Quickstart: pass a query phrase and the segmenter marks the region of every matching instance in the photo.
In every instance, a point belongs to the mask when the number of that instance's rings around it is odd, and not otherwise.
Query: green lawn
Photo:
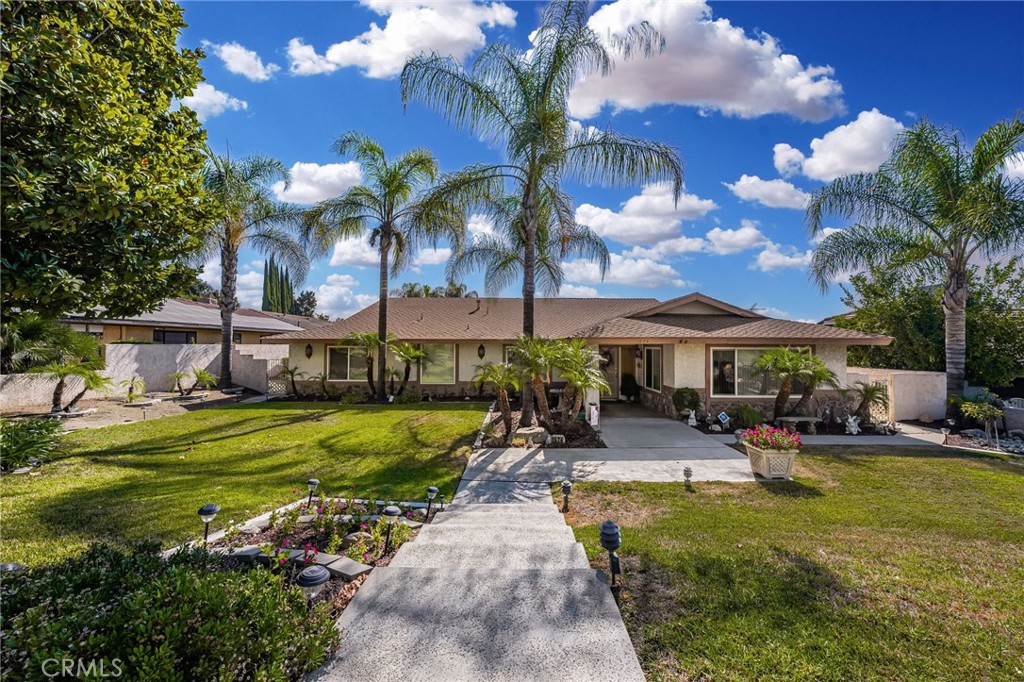
[[[1024,680],[1024,466],[989,458],[950,455],[950,450],[923,448],[886,449],[884,456],[868,448],[808,448],[799,456],[796,482],[764,484],[642,484],[593,483],[576,485],[569,519],[597,565],[606,564],[596,525],[607,517],[623,525],[622,559],[628,573],[622,603],[624,617],[649,680],[971,680]]]
[[[4,476],[0,485],[2,524],[0,561],[39,564],[79,552],[92,541],[120,542],[153,536],[169,546],[202,532],[196,510],[205,503],[216,502],[224,509],[210,528],[220,527],[232,519],[240,522],[306,494],[305,480],[317,476],[328,494],[369,493],[373,488],[383,498],[420,499],[428,485],[436,485],[451,499],[465,463],[466,454],[483,417],[484,407],[465,404],[343,406],[321,403],[264,403],[201,410],[178,416],[70,434],[68,456],[42,467],[36,476]]]

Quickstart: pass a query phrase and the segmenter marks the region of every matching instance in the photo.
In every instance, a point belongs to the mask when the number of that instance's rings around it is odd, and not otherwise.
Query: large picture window
[[[455,344],[423,344],[423,349],[428,357],[423,362],[421,372],[421,384],[454,384],[456,379]]]
[[[197,333],[194,331],[187,331],[155,329],[153,332],[153,339],[155,343],[164,344],[196,344]]]
[[[357,347],[330,347],[328,351],[328,379],[335,381],[351,381],[364,379],[366,371],[366,354],[364,349]]]
[[[752,397],[777,395],[781,383],[772,377],[770,372],[756,368],[755,364],[758,359],[767,349],[763,348],[712,349],[712,396],[745,396]]]
[[[662,349],[659,347],[644,347],[644,364],[643,387],[651,390],[660,391],[662,386]]]

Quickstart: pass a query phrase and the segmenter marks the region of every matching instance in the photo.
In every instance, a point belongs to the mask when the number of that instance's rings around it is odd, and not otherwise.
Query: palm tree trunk
[[[507,391],[501,388],[496,386],[496,395],[506,433],[504,439],[508,442],[512,434],[512,414]]]
[[[378,335],[380,343],[377,354],[379,361],[377,369],[377,388],[376,399],[380,402],[386,402],[386,361],[388,324],[387,319],[388,297],[388,258],[391,246],[391,237],[381,233],[380,243],[379,303],[378,316]]]
[[[83,390],[76,394],[63,411],[68,412],[73,411],[79,402],[85,395],[89,388],[83,388]]]
[[[966,308],[968,293],[967,273],[963,270],[957,269],[949,272],[949,278],[946,284],[942,301],[945,317],[945,351],[947,398],[963,393],[966,377]]]
[[[561,419],[562,433],[567,432],[573,418],[572,408],[575,403],[577,390],[574,384],[568,382],[562,396],[561,403]]]
[[[799,415],[805,409],[806,409],[815,391],[816,387],[809,382],[806,384],[800,399],[788,413],[792,415]]]
[[[538,203],[537,190],[532,184],[528,184],[523,198],[524,234],[523,283],[523,335],[531,338],[534,334],[534,308],[535,286],[536,240],[538,217]],[[534,421],[533,408],[533,385],[527,381],[522,387],[522,403],[521,426],[532,426]]]
[[[222,388],[230,388],[232,384],[232,356],[233,322],[232,315],[238,306],[236,298],[237,284],[238,250],[225,239],[221,254],[222,280],[220,300],[221,330],[221,355],[219,385]]]
[[[785,409],[792,391],[792,378],[785,378],[782,382],[774,404],[773,418],[778,419],[785,415]]]
[[[400,386],[396,394],[396,395],[402,395],[406,387],[411,375],[411,365],[410,361],[405,363],[404,375]]]
[[[63,393],[66,383],[65,377],[59,377],[52,396],[51,412],[57,412],[61,411],[61,406],[63,395]]]
[[[541,376],[535,375],[532,379],[534,397],[535,397],[540,418],[548,429],[553,429],[549,406],[544,382]]]

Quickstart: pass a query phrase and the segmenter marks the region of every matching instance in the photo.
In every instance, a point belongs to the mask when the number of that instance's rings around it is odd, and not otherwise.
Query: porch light
[[[619,561],[617,556],[616,551],[621,545],[621,537],[620,528],[617,524],[610,520],[605,520],[600,527],[600,545],[609,552],[609,563],[611,575],[611,584],[615,586],[615,576],[620,573]]]
[[[211,503],[203,506],[197,512],[201,520],[205,525],[204,532],[204,546],[207,545],[209,525],[221,510],[219,505]]]
[[[313,348],[311,344],[307,344],[305,348],[305,358],[310,359],[313,353]]]
[[[387,555],[390,549],[390,539],[393,525],[401,514],[401,511],[399,507],[393,505],[389,505],[383,509],[382,517],[387,526],[385,547],[383,555]]]
[[[485,346],[482,344],[480,344],[477,349],[477,352],[478,358],[482,360],[485,356],[486,352]]]
[[[314,493],[320,483],[319,479],[312,478],[307,481],[307,485],[309,492],[309,497],[307,503],[307,509],[311,507],[312,499]]]
[[[431,508],[433,500],[438,494],[438,488],[434,486],[429,486],[427,489],[427,503],[426,518],[430,519],[429,518]]]
[[[572,492],[572,482],[568,480],[564,480],[561,484],[561,490],[563,497],[563,512],[567,512],[569,509],[569,498]]]
[[[323,587],[329,580],[330,574],[325,567],[318,565],[312,565],[302,570],[296,580],[296,584],[301,588],[309,606],[312,607],[312,600],[322,591]]]

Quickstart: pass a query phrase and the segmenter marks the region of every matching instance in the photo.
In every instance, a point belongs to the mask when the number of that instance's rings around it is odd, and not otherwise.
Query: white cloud
[[[717,227],[709,231],[706,236],[710,244],[707,250],[720,255],[729,255],[760,246],[768,241],[764,234],[759,230],[755,221],[743,219],[741,223],[741,227],[737,229],[724,229]]]
[[[334,250],[329,262],[330,266],[337,266],[346,265],[350,266],[379,268],[380,258],[378,251],[369,245],[365,237],[361,236],[356,236],[338,240],[335,244]]]
[[[221,284],[221,267],[220,260],[215,258],[207,261],[202,267],[202,271],[199,275],[199,279],[219,291]]]
[[[358,162],[334,163],[324,164],[295,162],[290,169],[291,183],[286,189],[284,181],[273,184],[273,190],[278,200],[308,204],[339,196],[362,181],[361,170]]]
[[[1024,154],[1018,154],[1007,159],[1004,170],[1005,176],[1010,179],[1020,180],[1024,180]]]
[[[316,288],[317,310],[332,317],[346,317],[362,309],[378,300],[377,296],[355,293],[353,289],[359,285],[358,281],[350,275],[344,274],[330,274],[325,282]]]
[[[748,175],[744,174],[736,183],[722,183],[727,187],[739,198],[746,201],[755,201],[765,206],[776,208],[786,208],[801,209],[805,208],[810,196],[784,179],[763,180],[758,175]]]
[[[330,45],[323,56],[297,38],[290,40],[287,51],[291,74],[300,75],[327,73],[348,66],[360,68],[366,76],[373,78],[390,78],[400,73],[408,57],[416,54],[435,52],[461,60],[485,45],[487,39],[481,27],[515,27],[516,12],[501,2],[476,3],[470,0],[419,0],[412,2],[400,0],[362,0],[362,4],[387,19],[382,29],[377,23],[371,23],[369,29],[354,38]]]
[[[599,294],[598,289],[591,287],[568,284],[564,284],[560,289],[558,296],[562,298],[596,298]]]
[[[847,174],[875,172],[889,156],[894,139],[904,128],[903,123],[874,109],[861,112],[854,121],[837,127],[820,138],[816,138],[809,143],[812,151],[810,157],[785,142],[774,145],[774,163],[777,170],[786,177],[801,172],[809,178],[828,182]]]
[[[419,272],[420,267],[426,265],[436,265],[444,263],[449,259],[452,253],[452,249],[447,247],[439,248],[426,248],[419,251],[413,261],[412,268],[414,271]]]
[[[255,270],[251,270],[239,274],[237,278],[237,290],[236,297],[242,307],[260,309],[262,305],[263,279],[263,273]]]
[[[626,256],[636,258],[650,258],[656,260],[660,260],[689,253],[695,253],[704,251],[708,244],[703,238],[680,236],[659,242],[648,248],[637,246],[622,254]]]
[[[210,84],[205,82],[198,84],[191,95],[182,98],[181,103],[185,106],[195,111],[199,120],[203,121],[229,110],[237,111],[247,109],[248,105],[246,101],[230,96],[227,92],[220,91]]]
[[[492,235],[494,232],[494,223],[492,217],[486,214],[471,214],[467,221],[466,228],[472,239],[482,235]]]
[[[269,63],[265,64],[256,52],[248,49],[236,42],[231,42],[220,44],[216,44],[209,41],[202,41],[203,47],[212,51],[223,63],[225,67],[229,72],[242,75],[250,80],[259,82],[268,80],[281,69],[277,64]]]
[[[588,226],[599,235],[623,243],[633,245],[653,244],[679,235],[681,220],[690,220],[702,217],[718,207],[712,200],[702,199],[695,195],[684,193],[676,204],[673,200],[671,183],[654,183],[644,187],[639,195],[634,196],[622,203],[618,212],[588,204],[582,204],[577,209],[575,218],[577,222]]]
[[[647,258],[631,258],[621,254],[611,254],[607,276],[602,280],[598,263],[581,259],[562,263],[566,281],[579,284],[597,284],[602,282],[641,288],[656,288],[666,286],[684,287],[688,285],[671,266],[659,263]]]
[[[811,238],[810,242],[816,245],[820,244],[825,238],[834,233],[841,232],[843,229],[830,227],[826,227],[821,229],[818,233]]]
[[[814,254],[814,250],[800,251],[794,247],[784,247],[769,241],[764,249],[758,254],[756,260],[749,265],[750,269],[755,269],[764,272],[769,272],[780,269],[791,268],[803,268],[809,265]]]
[[[588,23],[602,37],[621,33],[628,27],[646,20],[665,37],[665,52],[650,58],[618,59],[615,70],[607,77],[592,76],[575,87],[570,100],[570,110],[573,116],[584,119],[593,118],[607,103],[618,109],[640,110],[655,104],[681,104],[699,107],[699,111],[718,110],[728,115],[750,118],[772,113],[787,113],[801,120],[822,121],[843,112],[842,89],[830,66],[804,66],[796,55],[783,52],[776,38],[764,33],[752,37],[725,18],[714,19],[710,7],[704,2],[665,2],[661,0],[619,0],[596,10]]]

